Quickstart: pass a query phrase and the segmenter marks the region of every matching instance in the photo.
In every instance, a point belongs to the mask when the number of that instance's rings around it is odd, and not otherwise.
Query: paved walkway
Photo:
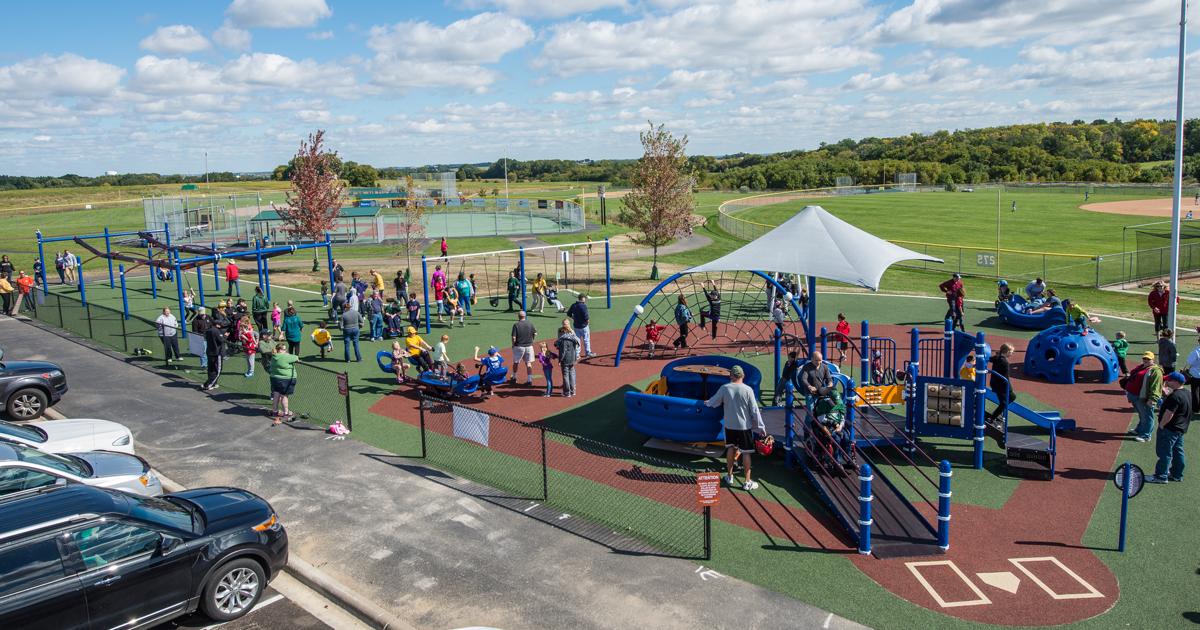
[[[287,426],[271,428],[260,412],[199,392],[194,384],[131,365],[116,355],[79,341],[64,339],[33,324],[0,318],[0,335],[7,357],[56,360],[66,368],[71,390],[58,409],[68,416],[109,418],[132,428],[139,453],[169,477],[188,486],[231,484],[257,492],[273,503],[290,533],[293,552],[416,627],[441,628],[479,625],[506,628],[621,628],[774,627],[784,618],[789,627],[848,628],[856,625],[785,596],[736,579],[706,575],[695,562],[623,554],[447,487],[457,481],[417,460],[398,457],[352,440],[329,442],[322,433]]]

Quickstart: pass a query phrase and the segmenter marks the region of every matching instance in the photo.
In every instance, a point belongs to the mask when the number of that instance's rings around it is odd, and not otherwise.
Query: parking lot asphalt
[[[860,626],[815,607],[755,585],[708,571],[688,560],[621,553],[472,495],[461,481],[418,460],[397,456],[355,441],[325,441],[323,433],[300,426],[270,427],[261,412],[200,392],[194,384],[133,365],[118,354],[99,349],[84,340],[64,338],[34,324],[1,319],[0,342],[9,358],[54,360],[64,368],[71,389],[57,408],[68,417],[94,417],[119,421],[132,429],[139,453],[170,478],[189,487],[229,485],[250,489],[272,502],[288,530],[292,551],[355,592],[417,628],[484,626],[503,628],[618,628],[775,627],[782,618],[791,627],[847,628]]]

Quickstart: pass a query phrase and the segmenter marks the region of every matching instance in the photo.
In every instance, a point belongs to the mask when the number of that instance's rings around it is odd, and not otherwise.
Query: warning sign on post
[[[718,504],[721,479],[720,473],[714,472],[703,472],[697,474],[696,478],[697,486],[697,501],[699,506],[712,506]]]
[[[346,373],[339,373],[337,376],[337,383],[338,391],[341,396],[348,396],[349,391],[348,382],[348,377]]]

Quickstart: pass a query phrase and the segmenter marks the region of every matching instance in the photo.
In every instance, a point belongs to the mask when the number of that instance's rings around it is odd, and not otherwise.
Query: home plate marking
[[[1006,571],[1004,572],[976,573],[979,580],[986,584],[1005,591],[1014,595],[1018,590],[1021,579],[1011,572]]]
[[[1018,558],[1010,558],[1009,561],[1013,564],[1051,597],[1056,600],[1062,600],[1096,598],[1104,598],[1103,594],[1056,558],[1051,556],[1044,557]],[[1025,565],[1044,563],[1048,562],[1054,565],[1083,588],[1083,592],[1065,593],[1057,592],[1049,586]]]
[[[991,601],[952,560],[936,561],[907,562],[906,566],[914,576],[941,608],[947,608],[991,604]],[[927,571],[934,567],[948,568],[952,574],[960,580],[975,597],[971,599],[963,599],[948,601],[941,594],[930,582],[924,574],[922,568]]]

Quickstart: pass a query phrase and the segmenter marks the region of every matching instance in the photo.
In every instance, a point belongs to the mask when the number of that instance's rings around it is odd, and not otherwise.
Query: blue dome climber
[[[1098,358],[1102,367],[1104,383],[1110,383],[1116,380],[1118,373],[1116,354],[1108,340],[1093,329],[1085,330],[1078,326],[1062,324],[1046,329],[1032,339],[1026,351],[1023,372],[1028,375],[1041,377],[1058,384],[1073,384],[1075,380],[1075,367],[1087,356]]]

